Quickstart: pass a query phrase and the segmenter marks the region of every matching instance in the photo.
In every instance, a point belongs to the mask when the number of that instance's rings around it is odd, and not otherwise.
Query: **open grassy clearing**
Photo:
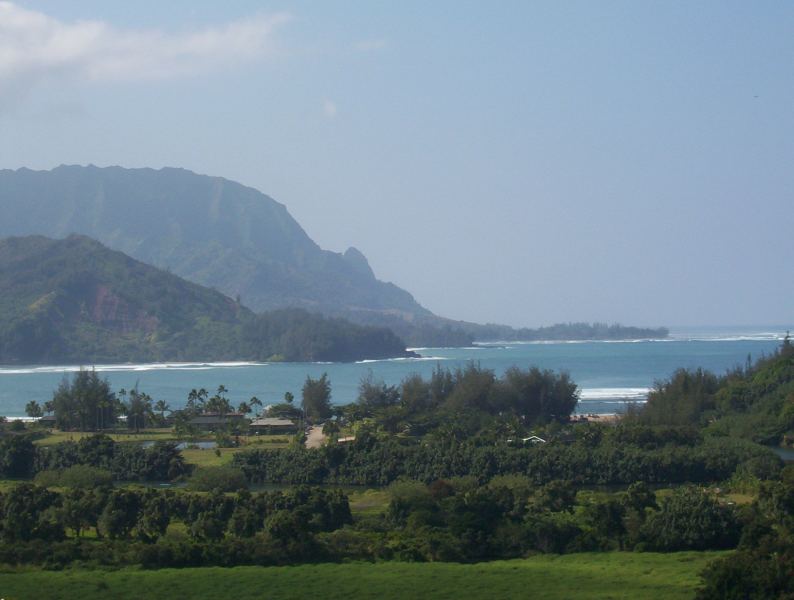
[[[391,498],[390,493],[386,490],[367,489],[363,491],[348,491],[348,496],[351,512],[354,517],[363,517],[376,516],[386,511],[389,505]]]
[[[616,599],[691,598],[700,581],[698,574],[705,565],[720,554],[688,552],[669,554],[639,553],[594,553],[557,556],[538,556],[522,560],[498,561],[468,565],[449,563],[360,563],[305,565],[290,567],[258,567],[170,569],[155,571],[124,569],[113,571],[68,570],[59,572],[32,570],[9,571],[0,574],[0,594],[6,600],[14,600],[34,597],[39,599],[88,600],[104,598],[156,600],[162,598],[215,599],[220,598],[281,600],[314,597],[326,600],[375,599],[381,600],[412,598],[492,600],[496,598],[541,597],[548,600],[573,598]]]
[[[0,493],[5,492],[22,482],[20,480],[6,479],[0,479]]]
[[[217,466],[223,466],[230,463],[234,454],[240,451],[240,448],[230,448],[218,449],[217,453],[215,449],[196,449],[188,448],[181,451],[186,463],[200,467]]]
[[[727,493],[724,497],[726,501],[734,503],[738,505],[746,505],[751,503],[756,500],[756,494],[734,492],[736,493]]]

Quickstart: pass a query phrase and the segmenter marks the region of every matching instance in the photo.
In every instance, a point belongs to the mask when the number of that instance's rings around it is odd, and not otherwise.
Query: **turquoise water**
[[[672,332],[670,339],[662,341],[534,343],[494,343],[459,349],[432,348],[416,350],[423,356],[419,359],[398,359],[341,364],[294,363],[288,364],[227,363],[223,364],[154,364],[95,366],[109,380],[114,389],[138,387],[157,400],[164,399],[173,409],[182,406],[190,389],[203,387],[212,391],[221,383],[229,389],[229,396],[235,404],[256,395],[265,404],[279,402],[287,390],[299,398],[301,386],[307,375],[317,377],[327,371],[332,387],[333,402],[342,404],[355,400],[358,382],[370,372],[390,384],[397,383],[407,375],[417,372],[427,377],[437,365],[453,369],[472,360],[500,374],[513,365],[525,368],[531,366],[568,371],[581,389],[579,413],[611,413],[623,411],[628,401],[641,401],[655,381],[666,378],[676,369],[702,367],[718,373],[745,363],[748,355],[756,357],[774,352],[789,326],[748,328],[677,329]],[[31,400],[46,401],[65,374],[75,371],[77,366],[27,367],[0,367],[0,415],[12,417],[24,416],[24,405]]]

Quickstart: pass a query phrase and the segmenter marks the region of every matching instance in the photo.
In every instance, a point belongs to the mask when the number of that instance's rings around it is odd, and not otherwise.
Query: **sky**
[[[62,163],[181,168],[232,179],[256,188],[283,203],[314,240],[328,250],[361,249],[380,278],[408,289],[425,307],[450,318],[528,326],[583,320],[671,326],[793,323],[794,314],[794,2],[582,1],[450,2],[124,1],[0,1],[0,168],[50,169]]]

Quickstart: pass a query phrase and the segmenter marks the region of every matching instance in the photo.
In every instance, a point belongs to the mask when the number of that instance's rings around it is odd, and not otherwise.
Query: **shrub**
[[[193,490],[200,491],[209,491],[218,490],[224,492],[230,492],[248,488],[244,473],[238,469],[230,467],[202,467],[195,470],[188,481],[188,487]]]
[[[113,478],[110,471],[85,465],[75,465],[62,470],[46,470],[38,473],[35,478],[35,483],[45,487],[63,487],[87,489],[93,489],[97,487],[102,487],[111,486]]]

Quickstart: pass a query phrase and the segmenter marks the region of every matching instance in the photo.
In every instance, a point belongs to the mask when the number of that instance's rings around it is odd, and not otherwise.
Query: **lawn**
[[[522,560],[498,561],[468,565],[449,563],[359,563],[304,565],[291,567],[259,567],[168,569],[149,571],[128,568],[114,571],[67,570],[59,572],[23,570],[0,573],[0,597],[11,600],[34,597],[38,599],[89,600],[104,598],[156,600],[162,598],[217,599],[221,598],[282,600],[314,597],[329,600],[373,599],[382,600],[410,598],[462,600],[492,600],[496,598],[538,597],[548,600],[574,598],[611,599],[692,598],[699,581],[698,574],[707,563],[721,553],[688,552],[669,554],[639,553],[593,553],[558,556],[539,556]]]
[[[215,449],[194,449],[188,448],[181,451],[183,457],[186,463],[201,467],[214,466],[223,466],[230,463],[234,454],[242,449],[240,448],[228,448],[218,449],[218,453]]]

